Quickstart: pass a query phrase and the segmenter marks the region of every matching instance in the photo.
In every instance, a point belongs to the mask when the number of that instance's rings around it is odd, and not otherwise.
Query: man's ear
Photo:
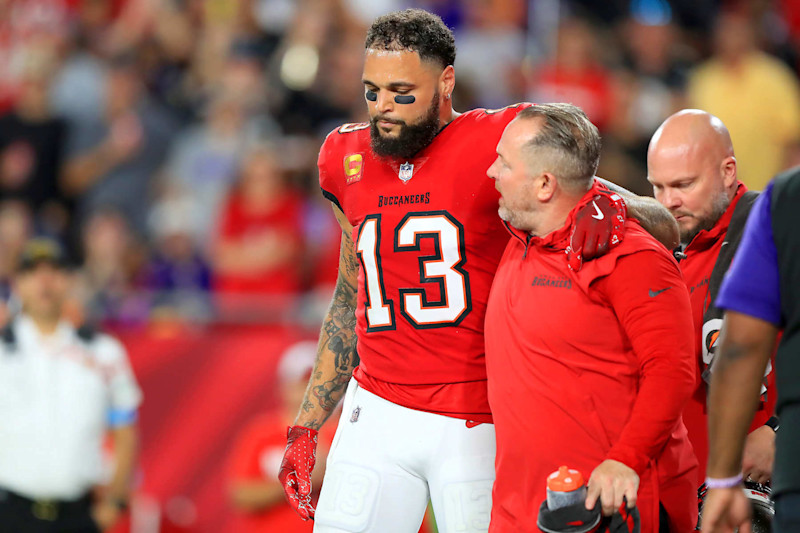
[[[733,186],[737,178],[737,164],[735,156],[727,156],[721,163],[721,170],[723,178],[724,187],[729,188]]]
[[[542,203],[546,203],[552,199],[556,192],[558,187],[558,182],[554,175],[548,172],[544,172],[535,178],[537,187],[536,190],[537,199]]]
[[[441,95],[446,99],[450,99],[452,95],[455,85],[455,74],[453,65],[449,65],[441,73],[439,81],[439,90]]]

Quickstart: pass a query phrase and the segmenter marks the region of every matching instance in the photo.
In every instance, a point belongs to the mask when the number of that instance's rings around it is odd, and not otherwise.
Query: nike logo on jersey
[[[467,428],[473,428],[481,424],[481,422],[478,422],[470,420],[466,420],[465,424]]]
[[[600,210],[596,203],[596,202],[593,201],[592,203],[596,211],[596,215],[591,215],[593,219],[602,220],[604,219],[604,215]]]
[[[653,298],[666,291],[672,288],[673,287],[668,287],[657,291],[655,291],[651,289],[649,291],[649,297]]]

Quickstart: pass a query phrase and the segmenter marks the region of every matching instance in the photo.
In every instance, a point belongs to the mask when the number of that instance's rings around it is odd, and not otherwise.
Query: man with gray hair
[[[675,259],[634,220],[620,219],[614,232],[625,230],[625,240],[600,258],[576,271],[564,263],[563,257],[581,208],[592,204],[604,185],[594,177],[600,154],[600,137],[581,109],[568,104],[544,104],[522,110],[506,128],[497,146],[497,158],[487,172],[501,195],[499,213],[512,237],[500,262],[490,294],[485,325],[489,401],[495,424],[497,443],[496,468],[490,533],[527,530],[531,512],[544,500],[547,476],[564,464],[588,479],[587,498],[574,507],[570,525],[583,521],[587,526],[601,514],[628,523],[629,508],[638,507],[642,531],[691,531],[697,515],[694,493],[697,466],[680,415],[694,387],[693,336],[689,298]],[[560,530],[551,520],[550,509],[543,503],[538,524],[546,530]]]

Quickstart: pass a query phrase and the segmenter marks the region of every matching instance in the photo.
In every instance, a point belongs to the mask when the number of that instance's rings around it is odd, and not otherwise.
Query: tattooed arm
[[[679,228],[675,219],[666,208],[653,198],[638,196],[622,187],[602,178],[597,178],[612,191],[621,195],[624,199],[628,209],[628,214],[639,221],[643,228],[665,246],[668,250],[672,250],[680,244]]]
[[[352,227],[343,213],[334,205],[334,213],[342,229],[338,277],[333,298],[322,326],[315,365],[301,406],[294,424],[318,430],[334,410],[344,393],[353,371],[359,362],[356,350],[355,315],[357,296],[358,263],[352,238]]]

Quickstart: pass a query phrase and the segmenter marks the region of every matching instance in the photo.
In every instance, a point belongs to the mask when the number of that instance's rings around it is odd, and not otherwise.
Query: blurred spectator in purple
[[[527,99],[534,102],[568,102],[581,107],[596,126],[602,131],[608,126],[613,107],[613,97],[610,73],[602,64],[597,56],[599,46],[595,31],[586,21],[571,17],[560,24],[555,54],[551,61],[536,68],[529,79]]]
[[[517,100],[511,82],[513,73],[519,69],[521,59],[525,54],[526,37],[524,31],[526,10],[524,0],[468,0],[462,3],[465,22],[456,33],[458,52],[455,67],[459,76],[456,90],[460,93],[467,91],[473,95],[474,101],[464,103],[468,108],[477,107],[500,108]]]
[[[198,219],[197,206],[188,197],[175,197],[162,199],[155,207],[151,214],[150,221],[155,248],[143,274],[146,289],[152,293],[152,311],[159,316],[175,316],[193,321],[208,321],[212,315],[210,294],[211,284],[211,272],[209,264],[197,250],[192,221]]]
[[[211,256],[213,264],[215,290],[224,295],[263,295],[286,296],[296,294],[301,288],[302,274],[299,262],[303,244],[302,223],[303,201],[301,196],[289,186],[281,169],[278,152],[273,148],[263,145],[252,149],[244,158],[239,181],[227,200],[218,223],[216,240]]]
[[[88,118],[74,122],[69,134],[68,158],[62,178],[65,192],[75,197],[78,203],[78,213],[81,220],[97,209],[111,207],[123,214],[138,235],[145,235],[152,178],[165,159],[176,125],[167,111],[153,103],[142,89],[141,77],[131,55],[114,58],[105,81],[104,115],[98,119]]]
[[[443,21],[448,27],[457,31],[460,29],[464,19],[463,4],[461,0],[416,0],[413,6],[430,11],[441,17]]]
[[[139,277],[144,253],[132,232],[126,219],[122,214],[112,209],[102,209],[90,215],[83,229],[83,248],[84,262],[82,267],[78,272],[78,298],[83,304],[88,321],[94,323],[103,320],[115,322],[137,322],[147,319],[148,303],[147,295],[143,294]]]
[[[209,102],[206,120],[179,132],[164,170],[165,177],[163,185],[167,196],[184,196],[194,204],[190,233],[196,243],[207,243],[221,206],[235,179],[246,144],[258,135],[254,126],[246,121],[241,101],[231,97],[223,96]]]
[[[714,54],[710,59],[693,70],[689,87],[689,105],[716,115],[728,126],[737,156],[738,177],[751,189],[761,190],[776,173],[790,165],[799,163],[798,150],[800,143],[800,86],[796,75],[779,60],[758,49],[756,31],[744,3],[741,11],[723,12],[718,18],[714,32]]]
[[[51,114],[47,92],[48,72],[52,66],[50,61],[43,60],[37,65],[32,65],[22,80],[20,93],[11,110],[0,117],[0,198],[13,198],[23,201],[33,210],[39,232],[64,239],[69,219],[68,205],[59,187],[59,178],[66,139],[66,123]]]

